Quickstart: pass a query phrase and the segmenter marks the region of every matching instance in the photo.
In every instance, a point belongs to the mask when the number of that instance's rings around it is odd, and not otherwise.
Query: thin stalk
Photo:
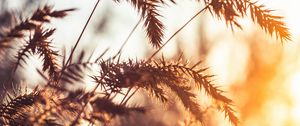
[[[200,14],[208,8],[209,7],[208,5],[202,9],[198,12],[192,17],[181,27],[174,33],[172,35],[164,44],[151,55],[146,61],[147,62],[149,62],[156,54],[162,50],[162,48],[166,46],[170,41],[171,40],[184,28],[194,19]]]
[[[86,101],[77,115],[75,119],[71,124],[70,126],[75,126],[79,119],[81,115],[84,111],[89,102],[90,98],[94,96],[89,96],[87,99],[87,101]],[[98,83],[94,88],[91,93],[93,95],[95,94],[96,90],[100,85],[100,83]],[[103,76],[101,76],[100,82],[103,80],[106,75],[105,73]]]
[[[132,96],[138,91],[140,87],[136,88],[132,94],[125,100],[125,103],[124,101],[122,105],[126,105],[129,100],[129,98],[130,100]]]
[[[125,100],[133,87],[130,87],[128,90],[120,103],[121,106]]]
[[[112,58],[113,59],[117,58],[115,57],[119,55],[120,55],[123,49],[127,43],[128,43],[129,39],[137,28],[140,23],[142,19],[141,17],[139,20],[131,31],[127,37],[118,51]]]
[[[78,45],[81,39],[83,34],[87,27],[87,26],[89,23],[91,19],[91,18],[93,15],[100,1],[101,0],[97,0],[97,1],[91,13],[90,14],[88,19],[86,23],[85,24],[85,25],[80,34],[80,35],[77,40],[74,46],[74,48],[72,48],[70,55],[68,58],[68,59],[65,65],[64,65],[65,67],[68,63],[69,64],[70,61],[73,56],[74,53],[76,48],[77,48]]]
[[[194,19],[205,10],[210,6],[206,6],[206,7],[202,9],[198,12],[191,18],[179,29],[164,43],[161,47],[148,58],[146,62],[149,62],[163,47],[169,43],[172,38],[173,38],[185,27]],[[132,94],[126,99],[126,98],[129,93],[131,89],[131,87],[127,92],[124,98],[122,99],[121,104],[121,105],[125,105],[129,100],[139,89],[140,88],[136,88],[136,90],[134,90]],[[126,40],[123,44],[120,50],[119,51],[115,56],[118,56],[116,55],[120,54],[121,50],[124,46],[128,40]],[[141,20],[140,20],[136,26],[138,25]],[[136,27],[133,29],[134,30]]]
[[[89,16],[89,17],[84,26],[84,27],[81,32],[73,48],[72,49],[70,54],[66,62],[65,63],[64,65],[63,63],[63,68],[61,69],[60,74],[58,78],[58,82],[57,80],[56,84],[59,84],[59,82],[65,69],[67,68],[66,66],[70,63],[76,48],[77,48],[78,45],[81,39],[83,34],[87,27],[87,26],[89,23],[91,19],[91,18],[93,15],[100,1],[101,0],[97,0],[96,4],[95,4],[93,9]]]
[[[87,27],[87,26],[89,23],[100,1],[101,0],[97,0],[97,1],[91,13],[90,14],[88,19],[86,23],[85,24],[84,28],[82,29],[81,33],[76,42],[74,46],[74,48],[72,48],[72,50],[68,59],[64,66],[68,66],[66,65],[69,64],[71,59],[72,58],[76,48],[77,48],[78,45],[81,39],[83,34]],[[88,101],[82,106],[82,107],[81,111],[78,114],[73,122],[72,122],[71,126],[75,126],[84,110],[87,105]],[[93,91],[92,91],[93,93],[91,94],[95,93],[96,89],[98,88],[100,84],[97,84]],[[65,71],[64,70],[63,68],[61,72]],[[104,77],[104,76],[100,79],[102,80]]]

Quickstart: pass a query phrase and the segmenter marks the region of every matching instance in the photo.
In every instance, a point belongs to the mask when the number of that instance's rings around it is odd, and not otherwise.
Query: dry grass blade
[[[9,45],[8,43],[12,41],[14,39],[22,38],[25,36],[24,32],[33,30],[37,27],[41,25],[42,23],[49,22],[51,18],[62,18],[66,16],[68,12],[76,10],[74,9],[70,9],[54,11],[51,9],[53,8],[47,5],[41,9],[37,9],[30,18],[27,19],[14,26],[9,32],[5,34],[5,35],[0,41],[1,45],[6,45],[0,47],[9,47]],[[3,44],[4,43],[6,44]]]
[[[191,112],[195,117],[195,118],[203,124],[205,124],[204,123],[203,114],[202,116],[203,111],[200,109],[200,105],[195,101],[196,97],[196,95],[192,93],[191,94],[190,87],[179,86],[175,84],[168,84],[170,85],[165,85],[167,86],[177,95],[179,99],[187,110]]]
[[[58,71],[59,69],[56,59],[57,55],[58,56],[57,52],[52,50],[52,46],[50,45],[51,41],[49,41],[49,37],[54,33],[55,29],[51,29],[45,30],[40,26],[34,30],[34,32],[33,36],[30,37],[28,41],[19,51],[17,57],[16,55],[17,60],[15,70],[17,69],[18,65],[20,65],[22,60],[23,61],[25,62],[24,56],[25,57],[29,57],[28,53],[29,54],[39,54],[40,57],[43,57],[43,71],[44,71],[48,70],[49,76],[54,77]]]
[[[63,10],[53,11],[52,7],[47,5],[45,6],[41,9],[37,9],[33,15],[30,19],[34,21],[47,22],[49,22],[51,18],[51,17],[56,18],[62,18],[66,16],[68,12],[76,10],[75,8],[67,9]]]
[[[147,14],[145,18],[144,26],[146,27],[148,37],[150,38],[150,42],[151,42],[153,46],[158,47],[160,47],[162,42],[164,26],[161,21],[156,17],[158,17],[160,16],[157,11],[157,6],[159,6],[155,4],[158,4],[153,2],[147,1],[148,3],[145,5],[147,9]],[[152,0],[154,1],[156,0]]]
[[[256,3],[253,3],[248,0],[203,0],[206,5],[204,10],[208,9],[211,13],[221,19],[223,18],[226,22],[226,24],[231,26],[232,30],[234,25],[242,30],[242,26],[238,23],[237,18],[246,16],[247,14],[248,6],[250,6],[250,13],[253,19],[256,18],[258,23],[264,30],[272,35],[273,33],[279,38],[283,41],[290,40],[290,34],[284,22],[280,21],[281,17],[270,14],[271,11],[267,9],[263,9],[263,6],[257,6]],[[157,18],[161,16],[158,9],[160,6],[165,4],[165,0],[126,0],[129,2],[141,13],[141,17],[145,19],[144,25],[146,29],[148,38],[150,39],[151,44],[155,47],[161,47],[162,42],[164,27],[163,23]],[[176,1],[170,0],[172,3],[176,4]],[[114,0],[118,2],[121,0]]]
[[[0,107],[0,124],[3,125],[23,125],[25,121],[27,118],[28,112],[30,111],[29,108],[32,107],[37,100],[39,96],[39,93],[35,91],[33,93],[21,95],[14,98],[6,104],[1,104]]]
[[[157,18],[161,16],[158,11],[159,6],[164,3],[163,1],[155,0],[126,0],[129,2],[141,13],[141,16],[144,20],[144,25],[146,29],[147,35],[150,40],[150,43],[155,47],[160,47],[162,43],[162,39],[164,35],[163,30],[164,30],[164,26],[162,22]],[[119,0],[114,0],[117,1],[121,1]]]
[[[223,108],[222,109],[225,113],[225,115],[229,117],[229,121],[235,125],[238,125],[239,122],[238,119],[234,113],[236,112],[231,108],[232,102],[232,100],[223,95],[223,91],[219,89],[219,88],[215,86],[209,81],[210,75],[203,75],[202,72],[206,70],[206,68],[202,69],[198,69],[198,62],[197,64],[192,66],[193,67],[188,67],[188,64],[181,64],[177,63],[173,64],[168,64],[163,60],[161,61],[167,72],[168,71],[181,72],[185,75],[190,77],[193,78],[198,87],[203,88],[205,89],[203,90],[215,100],[220,102],[223,104],[221,104]]]
[[[77,82],[83,82],[84,73],[87,71],[84,71],[90,67],[88,66],[93,64],[94,63],[87,62],[86,63],[74,64],[72,64],[68,65],[62,73],[61,79],[63,82],[67,82],[68,83],[73,84]]]
[[[192,17],[162,45],[162,41],[164,36],[164,25],[160,20],[161,16],[159,9],[168,3],[177,4],[175,0],[127,0],[140,14],[140,20],[129,35],[116,55],[112,56],[106,60],[102,60],[103,56],[108,50],[104,51],[95,61],[91,62],[92,54],[85,60],[85,53],[83,50],[77,58],[73,56],[78,45],[100,1],[101,0],[97,0],[74,46],[69,53],[70,55],[66,57],[67,52],[65,52],[61,64],[58,64],[59,53],[53,49],[51,38],[56,29],[46,29],[42,27],[44,23],[50,22],[52,18],[62,18],[75,9],[58,10],[54,10],[49,6],[45,6],[35,11],[32,16],[16,25],[1,36],[0,45],[0,49],[10,47],[12,41],[22,39],[26,42],[18,52],[14,70],[23,63],[26,63],[26,57],[36,54],[43,59],[43,68],[39,72],[47,82],[39,91],[34,90],[32,93],[13,97],[6,95],[11,99],[5,104],[0,104],[0,125],[69,125],[73,126],[78,125],[83,121],[87,121],[90,125],[107,124],[117,116],[121,115],[128,116],[132,112],[146,113],[146,109],[142,107],[130,106],[127,104],[140,89],[147,91],[149,95],[156,98],[164,104],[168,103],[170,98],[175,97],[192,116],[199,122],[205,125],[204,113],[208,110],[203,110],[203,108],[211,108],[197,101],[200,91],[207,93],[202,97],[207,97],[213,101],[210,106],[214,106],[224,113],[224,117],[228,119],[233,125],[238,125],[239,121],[234,110],[233,101],[222,93],[225,92],[211,82],[212,76],[205,73],[207,69],[199,66],[201,62],[194,64],[182,62],[181,55],[178,61],[172,62],[167,61],[163,58],[153,60],[153,57],[175,36],[185,27],[200,14],[208,9],[212,14],[221,19],[225,20],[228,26],[243,28],[238,22],[238,18],[242,18],[250,14],[253,21],[259,25],[266,32],[275,36],[282,41],[290,40],[290,34],[285,24],[281,21],[282,17],[271,14],[272,10],[267,9],[263,6],[249,0],[203,0],[205,4],[204,8],[200,10]],[[120,61],[122,50],[128,39],[141,21],[144,21],[144,25],[146,32],[151,44],[158,49],[148,60],[136,60]],[[83,89],[72,89],[79,84],[85,84],[82,78],[88,76],[87,68],[93,65],[99,65],[99,75],[90,76],[94,81],[95,86],[90,92]],[[120,95],[124,98],[117,104],[116,100]],[[48,76],[44,76],[43,72],[48,72]],[[13,81],[13,75],[9,81]],[[74,58],[79,60],[74,62]],[[122,0],[114,0],[118,2]],[[69,83],[73,85],[65,85]]]
[[[92,65],[96,64],[95,62],[91,62],[90,59],[91,57],[88,58],[87,61],[83,61],[85,57],[86,56],[85,51],[81,51],[81,52],[76,62],[72,63],[70,60],[71,63],[66,66],[64,66],[64,70],[61,70],[61,77],[60,79],[64,82],[66,82],[72,84],[80,82],[83,82],[84,75],[86,75],[87,70],[91,68]]]
[[[114,103],[110,100],[102,98],[96,98],[95,100],[91,101],[91,104],[94,109],[96,113],[107,113],[113,115],[111,116],[120,115],[127,115],[131,112],[136,112],[145,113],[146,110],[142,107],[126,107],[122,105],[118,105]]]
[[[280,20],[284,17],[273,15],[271,14],[272,10],[267,9],[262,5],[259,6],[254,3],[249,3],[250,12],[252,20],[261,26],[262,30],[263,29],[272,36],[273,35],[275,34],[277,39],[279,39],[282,41],[280,42],[291,40],[291,36],[285,23]]]
[[[249,12],[253,21],[254,22],[261,26],[261,28],[271,35],[275,34],[277,39],[281,39],[281,42],[291,40],[291,36],[285,23],[281,20],[283,17],[271,14],[272,10],[267,9],[266,10],[264,5],[257,5],[257,2],[252,2],[249,0],[213,0],[210,2],[206,0],[203,0],[210,5],[209,9],[212,14],[217,16],[219,19],[223,18],[226,22],[228,24],[233,28],[233,26],[238,26],[236,27],[242,28],[242,26],[237,22],[237,18],[246,16],[248,11]]]
[[[198,63],[189,68],[188,64],[174,63],[167,62],[163,59],[159,62],[152,62],[138,61],[134,62],[130,60],[127,62],[115,62],[110,60],[104,61],[100,63],[101,69],[100,76],[94,76],[93,79],[104,88],[107,93],[121,93],[122,95],[122,90],[126,88],[134,88],[132,87],[141,88],[150,91],[151,95],[159,99],[162,103],[167,102],[168,98],[165,94],[167,91],[165,87],[169,88],[180,100],[186,109],[190,111],[196,118],[198,120],[203,123],[202,113],[199,105],[196,101],[195,103],[196,95],[190,90],[193,86],[187,82],[188,78],[193,78],[197,86],[204,90],[212,99],[221,102],[222,108],[221,110],[226,114],[224,115],[229,117],[229,121],[231,121],[234,125],[238,125],[238,120],[232,108],[231,109],[232,100],[221,94],[223,91],[211,84],[209,80],[210,76],[201,74],[207,69],[198,69]],[[99,77],[103,77],[105,79],[100,79]]]

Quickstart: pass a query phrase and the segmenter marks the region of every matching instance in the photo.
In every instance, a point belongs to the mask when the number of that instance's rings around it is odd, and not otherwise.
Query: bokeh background
[[[209,67],[209,73],[215,75],[213,82],[221,86],[226,91],[226,95],[233,99],[235,103],[236,109],[241,121],[241,126],[300,126],[300,46],[299,41],[300,31],[299,0],[259,0],[259,3],[266,5],[267,8],[275,9],[274,14],[282,15],[292,35],[292,41],[282,43],[264,32],[248,18],[239,20],[243,27],[243,30],[235,28],[234,31],[227,27],[225,22],[214,17],[208,12],[203,13],[194,20],[177,35],[162,51],[165,57],[171,60],[175,57],[182,53],[184,57],[192,62],[203,60],[202,66]],[[131,5],[126,2],[116,3],[111,0],[102,0],[99,5],[94,16],[87,29],[79,46],[79,50],[84,50],[88,53],[94,52],[95,57],[101,54],[105,49],[109,48],[108,53],[104,56],[108,57],[116,53],[126,38],[129,33],[138,21],[138,15]],[[81,0],[41,0],[37,1],[33,0],[0,0],[0,21],[2,26],[7,23],[10,24],[12,19],[7,12],[13,12],[26,17],[36,8],[46,4],[52,5],[56,9],[78,8],[63,20],[55,20],[49,26],[58,28],[54,38],[55,47],[59,49],[66,48],[67,52],[71,49],[80,33],[96,1],[96,0],[83,1]],[[165,40],[169,37],[197,12],[204,6],[194,1],[185,0],[180,2],[176,5],[170,5],[161,8],[161,13],[165,16],[160,19],[166,24],[165,34]],[[122,59],[134,58],[141,59],[145,59],[155,51],[148,42],[141,24],[134,33],[125,47],[122,54]],[[142,121],[130,120],[125,122],[129,125],[143,125],[147,124],[156,125],[179,125],[187,120],[188,116],[183,116],[183,113],[176,109],[164,107],[162,110],[152,110],[161,113],[158,115],[148,115],[146,119]],[[20,80],[32,84],[38,83],[41,78],[36,71],[36,67],[41,66],[41,61],[33,57],[27,65],[28,66],[17,70],[23,72]],[[207,125],[216,126],[223,126],[230,125],[221,114],[211,114],[207,120]],[[207,113],[216,113],[213,109]]]

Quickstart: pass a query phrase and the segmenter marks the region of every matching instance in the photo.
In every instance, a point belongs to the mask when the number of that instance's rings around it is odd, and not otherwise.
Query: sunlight
[[[291,80],[290,87],[290,93],[294,99],[297,99],[300,95],[300,84],[299,86],[300,78],[300,71],[297,72],[297,73],[292,76],[290,82]],[[300,103],[300,98],[299,101]]]
[[[289,85],[288,89],[289,87],[288,91],[290,96],[292,100],[292,103],[290,107],[290,119],[292,124],[295,125],[299,125],[300,123],[300,97],[299,99],[300,93],[300,71],[296,72],[289,80],[288,87]]]
[[[285,14],[283,15],[286,16],[286,20],[285,18],[288,27],[289,27],[290,30],[292,35],[295,37],[299,37],[298,36],[300,32],[299,25],[300,19],[298,15],[297,17],[299,10],[298,12],[299,8],[298,6],[300,3],[300,1],[296,0],[288,0],[288,2],[285,1],[284,3],[283,1],[281,2],[277,2],[282,5],[283,2],[284,7],[284,8],[279,11],[284,10]]]
[[[300,125],[300,98],[299,100],[300,92],[300,71],[299,71],[291,77],[290,81],[289,90],[291,97],[293,100],[293,101],[292,105],[290,109],[291,113],[291,120],[293,121],[294,125]]]
[[[122,1],[118,0],[108,1],[93,0],[88,2],[76,0],[55,1],[49,0],[45,6],[41,3],[26,0],[21,2],[2,0],[12,2],[7,9],[21,9],[20,14],[11,12],[12,17],[25,17],[18,21],[10,20],[6,21],[6,13],[0,19],[0,56],[7,58],[0,67],[0,81],[12,85],[9,90],[3,86],[0,90],[0,98],[3,97],[0,107],[0,125],[15,123],[21,119],[22,126],[25,119],[26,124],[47,123],[55,119],[53,123],[71,124],[80,123],[84,126],[101,125],[117,125],[170,126],[179,125],[182,121],[184,126],[198,126],[200,122],[206,125],[215,126],[229,126],[233,125],[250,126],[300,126],[300,31],[299,0],[251,0],[237,1],[215,0],[181,1],[174,3],[165,4],[163,0],[137,2],[133,0]],[[10,90],[14,93],[14,86],[20,82],[26,84],[33,93],[15,94],[15,98],[10,98]],[[292,42],[286,41],[281,44],[280,39],[289,40],[291,36]],[[30,11],[29,6],[40,9]],[[194,61],[204,61],[194,66]],[[10,46],[14,47],[8,51],[4,49]],[[73,12],[70,8],[78,8]],[[159,43],[168,43],[166,46]],[[57,29],[54,34],[52,29]],[[4,3],[0,0],[0,6]],[[2,34],[1,24],[4,30]]]
[[[245,44],[241,42],[235,42],[235,40],[229,40],[227,41],[222,41],[216,44],[216,45],[212,50],[210,54],[209,54],[206,62],[211,66],[212,73],[214,73],[218,76],[216,82],[225,85],[231,84],[234,82],[238,81],[243,80],[247,73],[245,71],[248,60],[248,55],[249,57],[248,51],[249,51]]]

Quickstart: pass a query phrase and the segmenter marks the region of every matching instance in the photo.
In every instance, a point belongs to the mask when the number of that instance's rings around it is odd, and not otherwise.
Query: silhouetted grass
[[[49,5],[35,11],[31,17],[17,24],[6,33],[0,40],[0,49],[4,49],[14,44],[23,45],[20,43],[12,43],[16,40],[26,42],[21,48],[17,50],[16,62],[13,71],[17,69],[19,65],[26,64],[26,59],[33,55],[37,55],[43,59],[43,69],[38,71],[47,82],[30,93],[22,93],[10,98],[6,103],[2,103],[0,109],[1,125],[79,125],[85,121],[92,125],[97,124],[109,125],[112,120],[117,116],[130,116],[132,112],[147,113],[147,109],[141,106],[129,106],[128,102],[138,90],[144,91],[164,104],[173,96],[180,101],[184,108],[194,116],[196,120],[205,125],[203,118],[205,110],[199,105],[197,94],[201,91],[205,92],[207,96],[218,103],[219,108],[233,125],[238,125],[239,121],[233,108],[233,101],[224,95],[222,90],[209,80],[213,77],[204,73],[206,69],[199,66],[201,62],[194,64],[187,63],[180,58],[175,61],[166,61],[163,57],[159,59],[154,58],[157,53],[161,49],[182,29],[192,20],[198,15],[207,10],[219,18],[224,19],[227,24],[241,28],[237,21],[238,18],[243,17],[250,13],[252,19],[271,35],[274,34],[283,41],[290,39],[290,35],[284,23],[280,21],[281,17],[271,15],[269,10],[261,6],[247,0],[206,0],[200,1],[197,3],[205,2],[205,7],[201,10],[175,33],[162,45],[164,34],[164,26],[160,19],[159,8],[166,4],[177,4],[174,0],[126,0],[139,12],[151,44],[158,49],[151,57],[146,60],[136,60],[119,61],[123,46],[117,54],[107,59],[103,59],[101,54],[97,59],[93,61],[89,58],[85,61],[82,60],[85,55],[83,51],[79,56],[77,61],[73,61],[74,57],[73,55],[80,40],[82,34],[86,28],[84,28],[69,56],[64,55],[62,64],[58,62],[58,51],[52,43],[51,38],[56,29],[47,29],[43,27],[44,24],[50,22],[52,18],[62,18],[75,9],[57,10],[59,11],[52,10]],[[98,75],[88,75],[93,79],[96,86],[90,91],[82,89],[69,89],[67,85],[71,85],[79,84],[84,85],[83,77],[87,75],[86,70],[94,65],[99,66]],[[88,24],[100,0],[98,0],[85,26]],[[122,101],[115,101],[116,95],[123,96]],[[7,78],[14,78],[11,74]],[[121,3],[123,0],[115,0]],[[9,97],[9,93],[5,94]]]

